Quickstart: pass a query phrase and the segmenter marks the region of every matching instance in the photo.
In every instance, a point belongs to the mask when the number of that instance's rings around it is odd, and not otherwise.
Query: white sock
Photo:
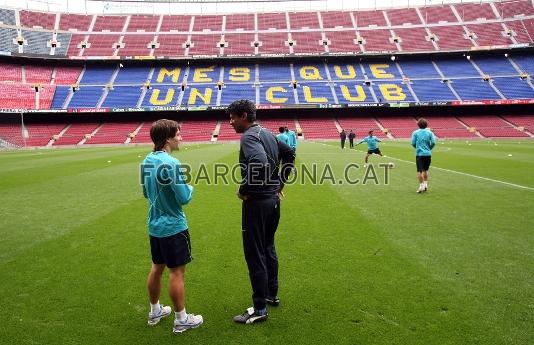
[[[156,304],[151,304],[151,311],[152,313],[156,313],[159,312],[160,308],[161,308],[159,300],[158,302],[157,300]]]
[[[181,311],[177,312],[175,312],[175,318],[180,321],[184,321],[187,317],[186,309],[185,308]]]
[[[419,188],[422,189],[424,188],[424,183],[420,183],[420,184]]]
[[[424,188],[427,188],[428,184],[427,181],[425,181],[423,182]]]

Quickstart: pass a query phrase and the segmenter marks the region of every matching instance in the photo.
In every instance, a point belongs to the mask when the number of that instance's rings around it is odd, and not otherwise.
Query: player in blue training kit
[[[365,162],[367,165],[369,156],[373,154],[377,154],[381,156],[383,156],[379,148],[377,143],[382,141],[373,135],[374,131],[370,130],[367,137],[365,137],[359,142],[355,145],[358,145],[364,142],[366,142],[368,146],[368,150],[367,153],[365,157]]]
[[[295,132],[291,130],[287,127],[285,127],[285,130],[286,134],[289,138],[289,146],[294,150],[292,151],[296,152],[297,142],[297,136]]]
[[[276,137],[279,141],[283,142],[287,145],[289,146],[290,144],[290,139],[288,135],[286,133],[285,127],[279,127],[279,133]]]
[[[169,294],[174,305],[175,317],[173,328],[173,333],[181,333],[191,328],[196,328],[203,323],[202,315],[187,314],[185,307],[185,294],[184,281],[185,267],[192,259],[189,233],[187,220],[182,206],[188,204],[192,197],[193,187],[185,182],[180,172],[180,162],[169,154],[174,150],[178,150],[181,139],[179,126],[177,122],[170,120],[163,119],[154,122],[150,131],[151,138],[154,143],[154,150],[147,155],[141,166],[141,182],[144,196],[149,200],[148,228],[152,260],[152,266],[147,281],[147,285],[151,307],[148,317],[148,325],[155,325],[163,318],[171,315],[171,307],[159,304],[162,275],[166,266],[169,270]]]
[[[418,120],[418,125],[419,129],[415,130],[412,134],[411,141],[412,146],[416,149],[416,162],[418,179],[420,184],[417,193],[427,192],[428,186],[428,172],[431,162],[432,149],[435,147],[436,141],[434,134],[429,130],[427,128],[428,122],[422,118]]]

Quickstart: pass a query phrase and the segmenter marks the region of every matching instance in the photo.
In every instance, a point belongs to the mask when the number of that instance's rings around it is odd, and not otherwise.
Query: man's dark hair
[[[281,126],[280,128],[279,126],[279,131],[280,133],[284,133],[286,131],[286,127]]]
[[[227,115],[235,114],[241,116],[245,113],[247,114],[247,121],[252,122],[256,121],[256,107],[254,103],[249,100],[241,99],[243,100],[237,100],[231,103],[226,110]]]
[[[422,129],[423,129],[427,128],[428,124],[427,120],[423,118],[420,118],[418,121],[418,127]]]
[[[371,134],[375,131],[373,130],[369,130],[368,134],[370,135]]]
[[[150,137],[154,144],[154,148],[153,151],[161,151],[165,145],[167,139],[172,138],[175,136],[180,127],[176,121],[172,120],[164,119],[160,119],[153,123],[150,132]]]

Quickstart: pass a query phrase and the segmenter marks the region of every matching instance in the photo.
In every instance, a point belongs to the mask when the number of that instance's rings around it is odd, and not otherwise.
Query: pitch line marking
[[[466,176],[475,178],[495,183],[503,184],[508,186],[527,190],[534,191],[534,188],[517,184],[485,177],[467,173],[453,170],[449,169],[432,166],[433,169],[435,169],[448,172]],[[409,161],[394,157],[390,156],[386,156],[386,158],[391,158],[391,159],[415,165],[415,162]],[[361,153],[365,153],[366,152],[354,149],[354,151]],[[324,144],[322,145],[334,147],[336,146]],[[342,154],[341,152],[337,154]]]

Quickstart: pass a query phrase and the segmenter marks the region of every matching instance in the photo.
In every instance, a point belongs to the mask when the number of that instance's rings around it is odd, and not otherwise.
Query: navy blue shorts
[[[417,171],[419,172],[428,171],[431,163],[431,156],[416,156],[416,163]]]
[[[377,149],[369,150],[368,149],[367,154],[377,154],[381,155],[381,152],[379,148],[375,148]]]
[[[167,237],[156,237],[149,235],[152,259],[153,264],[164,264],[169,268],[173,268],[184,265],[192,261],[190,238],[188,230],[186,230]]]

